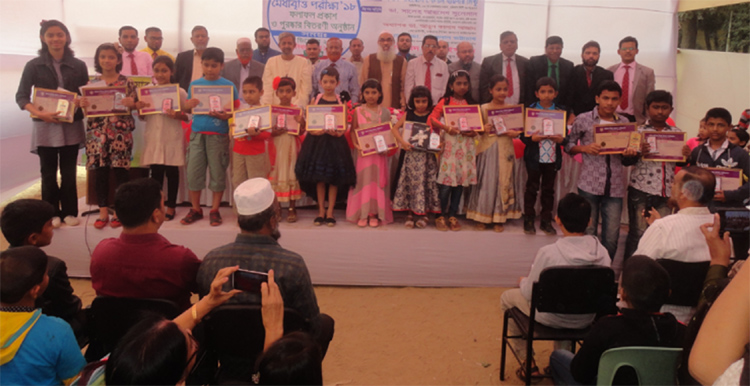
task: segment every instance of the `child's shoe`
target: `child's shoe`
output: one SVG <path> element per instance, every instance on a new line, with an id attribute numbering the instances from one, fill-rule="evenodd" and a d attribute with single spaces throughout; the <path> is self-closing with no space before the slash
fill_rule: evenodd
<path id="1" fill-rule="evenodd" d="M 448 226 L 446 224 L 445 219 L 443 216 L 439 216 L 435 221 L 437 230 L 442 231 L 446 231 L 448 230 Z"/>
<path id="2" fill-rule="evenodd" d="M 448 223 L 449 221 L 449 226 L 451 231 L 457 231 L 461 230 L 461 226 L 457 218 L 453 217 L 450 217 Z"/>
<path id="3" fill-rule="evenodd" d="M 550 236 L 557 235 L 557 232 L 553 226 L 552 227 L 551 221 L 541 221 L 540 228 L 545 234 Z"/>
<path id="4" fill-rule="evenodd" d="M 523 224 L 524 232 L 525 234 L 532 235 L 536 234 L 536 230 L 534 224 L 534 217 L 530 216 L 525 216 L 524 219 L 524 226 Z"/>

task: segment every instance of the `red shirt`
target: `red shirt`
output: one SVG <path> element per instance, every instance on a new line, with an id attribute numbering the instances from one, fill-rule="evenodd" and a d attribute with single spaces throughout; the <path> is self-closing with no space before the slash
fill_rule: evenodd
<path id="1" fill-rule="evenodd" d="M 270 131 L 261 131 L 258 135 L 245 137 L 236 139 L 234 141 L 233 152 L 243 155 L 258 155 L 266 152 L 266 142 L 271 136 Z"/>
<path id="2" fill-rule="evenodd" d="M 196 275 L 201 262 L 193 252 L 185 247 L 172 244 L 158 233 L 151 234 L 135 235 L 121 234 L 119 238 L 110 238 L 101 241 L 93 251 L 90 268 L 92 286 L 98 296 L 145 298 L 157 298 L 171 300 L 183 309 L 189 308 L 191 292 L 197 292 Z"/>

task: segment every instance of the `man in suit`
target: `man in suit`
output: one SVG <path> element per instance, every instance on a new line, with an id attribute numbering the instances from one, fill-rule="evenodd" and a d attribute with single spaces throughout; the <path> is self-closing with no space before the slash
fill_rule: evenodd
<path id="1" fill-rule="evenodd" d="M 190 39 L 195 48 L 192 50 L 185 51 L 178 54 L 175 64 L 175 78 L 178 82 L 181 88 L 187 91 L 191 82 L 202 77 L 201 57 L 204 50 L 208 47 L 209 38 L 207 30 L 204 26 L 196 25 L 192 30 Z"/>
<path id="2" fill-rule="evenodd" d="M 617 109 L 617 113 L 626 117 L 632 122 L 642 124 L 646 121 L 645 106 L 645 99 L 648 94 L 655 89 L 655 75 L 653 69 L 642 65 L 635 61 L 635 57 L 638 53 L 638 43 L 637 39 L 631 36 L 627 36 L 619 42 L 618 53 L 622 59 L 621 63 L 609 67 L 608 70 L 614 74 L 614 80 L 619 84 L 623 90 L 621 104 Z"/>
<path id="3" fill-rule="evenodd" d="M 253 47 L 250 39 L 244 37 L 237 40 L 236 47 L 237 58 L 226 63 L 221 73 L 221 76 L 233 82 L 239 92 L 242 90 L 242 82 L 250 76 L 255 76 L 262 77 L 265 65 L 253 59 Z"/>
<path id="4" fill-rule="evenodd" d="M 568 86 L 565 94 L 560 97 L 563 105 L 567 107 L 569 115 L 569 122 L 571 125 L 576 115 L 593 110 L 596 106 L 595 95 L 599 85 L 602 81 L 609 80 L 613 80 L 613 74 L 609 71 L 597 65 L 600 55 L 600 45 L 595 41 L 590 41 L 583 45 L 581 57 L 583 63 L 574 67 L 567 82 Z"/>
<path id="5" fill-rule="evenodd" d="M 518 46 L 518 40 L 516 34 L 511 31 L 505 31 L 500 36 L 500 47 L 501 53 L 485 58 L 481 65 L 479 94 L 481 98 L 481 103 L 488 103 L 491 99 L 488 86 L 490 78 L 496 74 L 504 75 L 508 80 L 508 84 L 509 88 L 506 100 L 506 104 L 525 104 L 527 96 L 526 93 L 526 80 L 529 61 L 527 58 L 516 54 Z"/>
<path id="6" fill-rule="evenodd" d="M 575 65 L 570 61 L 561 57 L 563 46 L 563 40 L 558 36 L 551 36 L 547 38 L 545 45 L 545 54 L 529 58 L 529 70 L 526 83 L 528 88 L 526 104 L 532 103 L 536 101 L 534 90 L 537 80 L 543 77 L 549 77 L 555 80 L 558 86 L 558 97 L 553 101 L 558 105 L 562 104 L 562 100 L 561 96 L 565 95 L 568 84 L 568 79 Z"/>
<path id="7" fill-rule="evenodd" d="M 475 102 L 479 103 L 479 89 L 481 68 L 480 64 L 474 61 L 474 57 L 475 53 L 474 48 L 469 42 L 462 42 L 457 45 L 457 55 L 459 60 L 450 64 L 448 67 L 450 73 L 463 69 L 469 73 L 471 86 L 471 95 Z"/>

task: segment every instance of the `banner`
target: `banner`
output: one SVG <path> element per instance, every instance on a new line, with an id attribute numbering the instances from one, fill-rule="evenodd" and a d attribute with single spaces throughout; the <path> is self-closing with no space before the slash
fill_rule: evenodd
<path id="1" fill-rule="evenodd" d="M 263 0 L 263 25 L 270 30 L 273 42 L 278 46 L 278 36 L 283 32 L 292 32 L 297 38 L 295 53 L 302 56 L 307 39 L 316 38 L 321 42 L 321 50 L 324 51 L 326 40 L 332 37 L 339 37 L 343 42 L 344 56 L 348 50 L 349 41 L 356 37 L 363 40 L 365 48 L 363 55 L 376 52 L 377 48 L 377 38 L 381 32 L 387 31 L 393 34 L 395 39 L 401 32 L 409 32 L 412 37 L 412 46 L 411 53 L 417 56 L 421 54 L 421 40 L 426 35 L 434 35 L 440 40 L 446 40 L 450 45 L 449 60 L 456 61 L 456 44 L 466 41 L 473 45 L 478 55 L 481 51 L 482 41 L 484 0 L 286 0 Z"/>

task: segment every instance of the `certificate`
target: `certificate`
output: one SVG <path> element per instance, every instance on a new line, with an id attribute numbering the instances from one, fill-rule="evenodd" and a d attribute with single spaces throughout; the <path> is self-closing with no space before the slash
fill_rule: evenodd
<path id="1" fill-rule="evenodd" d="M 391 149 L 394 149 L 399 147 L 391 131 L 391 122 L 360 127 L 354 131 L 359 143 L 361 155 L 366 156 L 380 153 L 384 153 Z"/>
<path id="2" fill-rule="evenodd" d="M 197 99 L 200 103 L 192 109 L 192 114 L 208 114 L 211 112 L 219 112 L 223 111 L 227 113 L 233 113 L 234 101 L 233 86 L 196 86 L 191 86 L 191 98 Z"/>
<path id="3" fill-rule="evenodd" d="M 525 115 L 525 126 L 524 135 L 530 137 L 535 134 L 545 136 L 550 136 L 557 135 L 565 137 L 566 135 L 566 111 L 535 109 L 527 108 Z"/>
<path id="4" fill-rule="evenodd" d="M 730 191 L 738 189 L 743 185 L 743 173 L 742 169 L 713 168 L 705 168 L 716 176 L 716 184 L 715 191 Z"/>
<path id="5" fill-rule="evenodd" d="M 259 130 L 268 130 L 273 126 L 271 116 L 271 106 L 262 106 L 260 107 L 253 107 L 237 111 L 233 113 L 234 123 L 232 134 L 233 138 L 241 138 L 247 136 L 247 130 L 251 128 L 256 128 Z"/>
<path id="6" fill-rule="evenodd" d="M 130 115 L 129 109 L 122 104 L 122 100 L 127 96 L 127 86 L 101 87 L 87 87 L 85 86 L 80 88 L 83 97 L 87 98 L 88 102 L 88 107 L 83 110 L 87 117 L 96 117 L 122 115 Z"/>
<path id="7" fill-rule="evenodd" d="M 520 132 L 524 130 L 524 108 L 521 104 L 502 108 L 487 110 L 488 119 L 493 126 L 493 131 L 489 132 L 490 136 L 499 135 L 511 131 Z"/>
<path id="8" fill-rule="evenodd" d="M 641 158 L 645 161 L 680 162 L 686 161 L 682 152 L 685 144 L 686 132 L 669 132 L 647 131 L 642 131 L 643 140 L 650 145 L 650 152 Z"/>
<path id="9" fill-rule="evenodd" d="M 314 105 L 310 106 L 307 106 L 307 131 L 342 131 L 346 129 L 346 110 L 344 105 Z"/>
<path id="10" fill-rule="evenodd" d="M 139 110 L 140 115 L 163 114 L 168 110 L 180 111 L 180 93 L 178 84 L 169 84 L 167 85 L 160 85 L 139 87 L 137 90 L 138 94 L 138 100 L 146 103 L 146 107 Z"/>
<path id="11" fill-rule="evenodd" d="M 611 154 L 621 154 L 629 147 L 631 140 L 631 133 L 636 132 L 637 123 L 622 123 L 620 124 L 609 124 L 595 125 L 593 126 L 594 134 L 594 142 L 601 146 L 599 153 L 600 155 Z"/>
<path id="12" fill-rule="evenodd" d="M 440 152 L 440 135 L 431 131 L 430 126 L 425 123 L 417 122 L 412 122 L 406 121 L 404 124 L 403 134 L 402 136 L 405 141 L 410 144 L 413 150 L 432 152 Z"/>
<path id="13" fill-rule="evenodd" d="M 271 126 L 276 126 L 280 128 L 286 128 L 288 134 L 295 135 L 300 135 L 300 130 L 299 123 L 293 117 L 299 115 L 303 112 L 301 109 L 293 107 L 275 106 L 271 106 Z"/>
<path id="14" fill-rule="evenodd" d="M 463 105 L 461 106 L 444 106 L 444 117 L 446 126 L 457 127 L 461 132 L 476 131 L 483 131 L 483 122 L 479 105 Z"/>
<path id="15" fill-rule="evenodd" d="M 62 122 L 72 123 L 74 119 L 75 107 L 74 100 L 78 94 L 67 91 L 38 88 L 35 87 L 32 99 L 32 103 L 38 110 L 43 112 L 46 111 L 59 112 L 59 115 L 54 118 Z M 32 114 L 31 118 L 39 118 Z"/>

